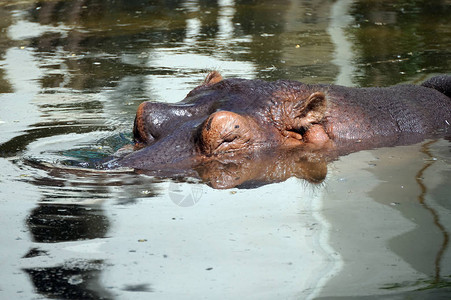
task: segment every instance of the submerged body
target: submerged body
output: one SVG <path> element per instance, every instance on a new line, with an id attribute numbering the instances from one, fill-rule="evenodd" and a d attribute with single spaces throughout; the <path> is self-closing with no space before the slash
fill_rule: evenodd
<path id="1" fill-rule="evenodd" d="M 441 76 L 430 79 L 422 85 L 401 85 L 385 88 L 352 88 L 334 85 L 309 85 L 294 81 L 281 80 L 273 82 L 239 79 L 223 79 L 219 73 L 211 72 L 204 83 L 190 92 L 185 99 L 176 104 L 145 102 L 140 105 L 137 112 L 134 129 L 135 151 L 117 161 L 119 165 L 142 170 L 152 170 L 162 172 L 196 167 L 212 160 L 229 160 L 235 157 L 253 157 L 256 152 L 269 149 L 275 156 L 282 151 L 297 149 L 305 153 L 321 151 L 338 155 L 365 149 L 418 142 L 427 137 L 446 134 L 450 128 L 451 118 L 451 100 L 449 96 L 451 76 Z"/>

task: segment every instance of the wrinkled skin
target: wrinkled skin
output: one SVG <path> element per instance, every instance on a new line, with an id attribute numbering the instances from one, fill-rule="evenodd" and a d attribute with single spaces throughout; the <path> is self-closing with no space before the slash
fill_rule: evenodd
<path id="1" fill-rule="evenodd" d="M 451 117 L 451 76 L 444 75 L 430 79 L 421 85 L 401 85 L 385 88 L 354 88 L 332 85 L 309 85 L 298 82 L 281 80 L 274 82 L 238 79 L 223 79 L 219 73 L 213 72 L 207 76 L 204 83 L 193 90 L 180 103 L 172 104 L 145 102 L 138 107 L 133 131 L 135 143 L 133 152 L 116 160 L 115 165 L 130 167 L 140 171 L 164 176 L 179 175 L 199 176 L 216 188 L 226 188 L 250 182 L 271 182 L 284 180 L 291 176 L 301 177 L 313 182 L 322 182 L 327 172 L 326 162 L 340 155 L 365 149 L 414 143 L 430 137 L 447 135 L 450 129 Z"/>

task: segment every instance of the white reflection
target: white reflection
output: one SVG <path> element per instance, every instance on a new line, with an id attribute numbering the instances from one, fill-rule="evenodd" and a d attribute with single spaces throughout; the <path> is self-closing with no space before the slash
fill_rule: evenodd
<path id="1" fill-rule="evenodd" d="M 40 195 L 36 187 L 27 183 L 22 182 L 23 171 L 6 159 L 0 157 L 0 201 L 2 214 L 0 218 L 1 234 L 0 252 L 2 256 L 2 263 L 0 275 L 1 288 L 0 286 L 1 299 L 16 299 L 21 297 L 26 298 L 32 298 L 34 288 L 23 271 L 22 257 L 30 248 L 30 240 L 29 231 L 25 226 L 25 221 L 29 210 L 35 206 L 35 201 L 39 199 Z M 20 135 L 25 130 L 39 119 L 36 107 L 33 103 L 34 98 L 40 90 L 39 78 L 42 78 L 42 74 L 30 48 L 20 48 L 12 47 L 7 50 L 0 64 L 10 85 L 12 86 L 14 93 L 8 93 L 0 94 L 1 107 L 0 112 L 0 144 Z M 32 31 L 28 26 L 20 27 L 24 23 L 17 22 L 10 36 L 22 32 Z"/>
<path id="2" fill-rule="evenodd" d="M 33 56 L 33 52 L 27 48 L 11 48 L 6 51 L 5 60 L 1 63 L 5 72 L 5 76 L 12 87 L 15 93 L 11 94 L 0 94 L 0 100 L 2 104 L 2 109 L 0 109 L 0 129 L 2 133 L 0 136 L 0 143 L 5 142 L 14 137 L 20 132 L 24 130 L 30 125 L 36 122 L 39 118 L 36 108 L 33 104 L 34 97 L 40 90 L 39 78 L 42 78 L 43 74 Z"/>
<path id="3" fill-rule="evenodd" d="M 148 201 L 138 201 L 133 209 L 125 209 L 115 216 L 110 234 L 115 237 L 103 246 L 103 251 L 110 254 L 111 267 L 102 275 L 105 285 L 111 286 L 118 295 L 126 296 L 119 288 L 124 282 L 123 274 L 127 273 L 128 282 L 148 283 L 168 299 L 186 298 L 186 290 L 190 291 L 190 298 L 201 298 L 207 290 L 210 299 L 228 298 L 267 299 L 306 299 L 315 295 L 316 287 L 335 270 L 336 261 L 329 249 L 324 247 L 329 229 L 323 218 L 318 220 L 316 211 L 322 209 L 318 205 L 324 191 L 303 186 L 298 179 L 292 178 L 284 182 L 263 186 L 258 189 L 225 191 L 203 186 L 195 204 L 185 207 L 174 203 L 173 194 L 191 193 L 193 186 L 187 183 L 179 183 L 175 189 L 172 184 L 160 183 L 161 191 L 166 187 L 167 193 Z M 129 245 L 134 251 L 131 255 L 120 252 L 121 245 Z M 107 211 L 115 211 L 114 203 L 109 202 Z M 128 272 L 131 264 L 134 272 Z M 285 195 L 280 198 L 273 195 Z"/>
<path id="4" fill-rule="evenodd" d="M 164 75 L 151 75 L 146 77 L 147 82 L 146 86 L 148 90 L 147 93 L 151 100 L 163 101 L 173 103 L 182 100 L 190 90 L 201 83 L 208 72 L 212 70 L 218 70 L 226 77 L 232 77 L 251 78 L 256 72 L 256 67 L 252 62 L 246 61 L 234 61 L 229 58 L 229 50 L 232 46 L 245 41 L 250 41 L 250 38 L 235 38 L 233 35 L 234 28 L 233 23 L 233 17 L 236 11 L 234 0 L 218 0 L 219 11 L 218 16 L 219 31 L 215 39 L 211 41 L 207 47 L 211 47 L 213 53 L 205 54 L 199 53 L 199 47 L 206 47 L 205 44 L 199 45 L 198 37 L 200 35 L 201 23 L 198 18 L 192 18 L 187 20 L 186 26 L 186 35 L 184 39 L 184 45 L 178 48 L 159 48 L 150 50 L 146 67 L 163 70 L 179 71 L 177 74 Z M 186 9 L 191 12 L 199 11 L 197 1 L 187 1 L 185 5 Z M 215 44 L 221 47 L 214 47 Z"/>
<path id="5" fill-rule="evenodd" d="M 63 37 L 66 36 L 67 31 L 69 28 L 61 25 L 57 26 L 43 25 L 35 22 L 31 22 L 24 20 L 19 20 L 8 28 L 8 36 L 13 40 L 23 40 L 41 36 L 45 33 L 52 32 L 61 34 Z"/>
<path id="6" fill-rule="evenodd" d="M 233 17 L 236 11 L 234 7 L 235 4 L 233 0 L 219 0 L 218 2 L 219 8 L 220 6 L 218 23 L 219 25 L 219 35 L 218 33 L 219 38 L 223 40 L 227 40 L 233 38 Z"/>
<path id="7" fill-rule="evenodd" d="M 186 44 L 194 43 L 199 35 L 201 26 L 201 23 L 199 19 L 197 18 L 191 18 L 193 19 L 188 19 L 186 22 L 186 37 L 184 41 L 185 45 Z"/>
<path id="8" fill-rule="evenodd" d="M 345 30 L 354 20 L 349 14 L 350 5 L 354 2 L 351 0 L 342 0 L 334 3 L 331 8 L 331 20 L 327 30 L 335 47 L 334 59 L 332 61 L 339 69 L 339 73 L 335 81 L 336 84 L 348 86 L 353 86 L 352 78 L 355 74 L 356 70 L 353 64 L 354 55 L 351 42 L 348 41 Z"/>
<path id="9" fill-rule="evenodd" d="M 164 101 L 172 103 L 177 102 L 183 99 L 189 91 L 202 82 L 208 71 L 213 70 L 218 70 L 226 76 L 231 73 L 235 76 L 244 78 L 248 77 L 255 72 L 255 67 L 251 62 L 233 61 L 225 57 L 223 53 L 219 53 L 216 55 L 207 55 L 195 53 L 191 53 L 182 49 L 167 49 L 161 48 L 155 50 L 148 62 L 148 67 L 164 69 L 179 70 L 184 73 L 187 73 L 188 78 L 180 74 L 164 75 L 155 75 L 147 76 L 148 83 L 146 86 L 150 88 L 148 94 L 152 95 L 152 100 Z"/>
<path id="10" fill-rule="evenodd" d="M 194 12 L 198 12 L 199 10 L 199 4 L 197 0 L 187 0 L 182 3 L 182 7 L 184 7 L 185 8 L 187 12 L 191 13 Z"/>

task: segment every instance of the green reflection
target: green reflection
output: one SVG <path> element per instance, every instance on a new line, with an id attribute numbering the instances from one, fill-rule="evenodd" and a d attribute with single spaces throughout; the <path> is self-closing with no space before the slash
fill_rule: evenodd
<path id="1" fill-rule="evenodd" d="M 357 82 L 362 86 L 385 86 L 408 81 L 422 81 L 425 76 L 420 74 L 441 73 L 449 73 L 451 65 L 450 47 L 451 43 L 449 16 L 451 12 L 451 7 L 447 1 L 357 1 L 354 6 L 351 13 L 356 21 L 355 27 L 349 30 L 350 35 L 355 38 L 354 45 L 357 56 L 356 62 L 360 70 Z"/>

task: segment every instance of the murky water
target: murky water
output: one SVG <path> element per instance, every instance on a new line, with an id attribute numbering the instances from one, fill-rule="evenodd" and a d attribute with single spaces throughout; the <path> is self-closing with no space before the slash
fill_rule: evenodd
<path id="1" fill-rule="evenodd" d="M 451 294 L 451 186 L 451 144 L 446 140 L 428 141 L 422 144 L 354 153 L 330 164 L 326 181 L 317 187 L 295 178 L 253 189 L 216 190 L 189 178 L 177 181 L 123 172 L 70 172 L 52 167 L 98 161 L 131 141 L 131 128 L 137 106 L 144 100 L 176 102 L 203 80 L 207 70 L 217 69 L 226 77 L 259 78 L 269 80 L 284 78 L 311 83 L 336 83 L 351 86 L 385 86 L 403 82 L 418 83 L 435 74 L 451 72 L 451 1 L 445 1 L 185 1 L 29 1 L 3 1 L 0 5 L 0 238 L 0 299 L 62 298 L 71 299 L 226 298 L 285 299 L 373 297 L 446 299 Z"/>

